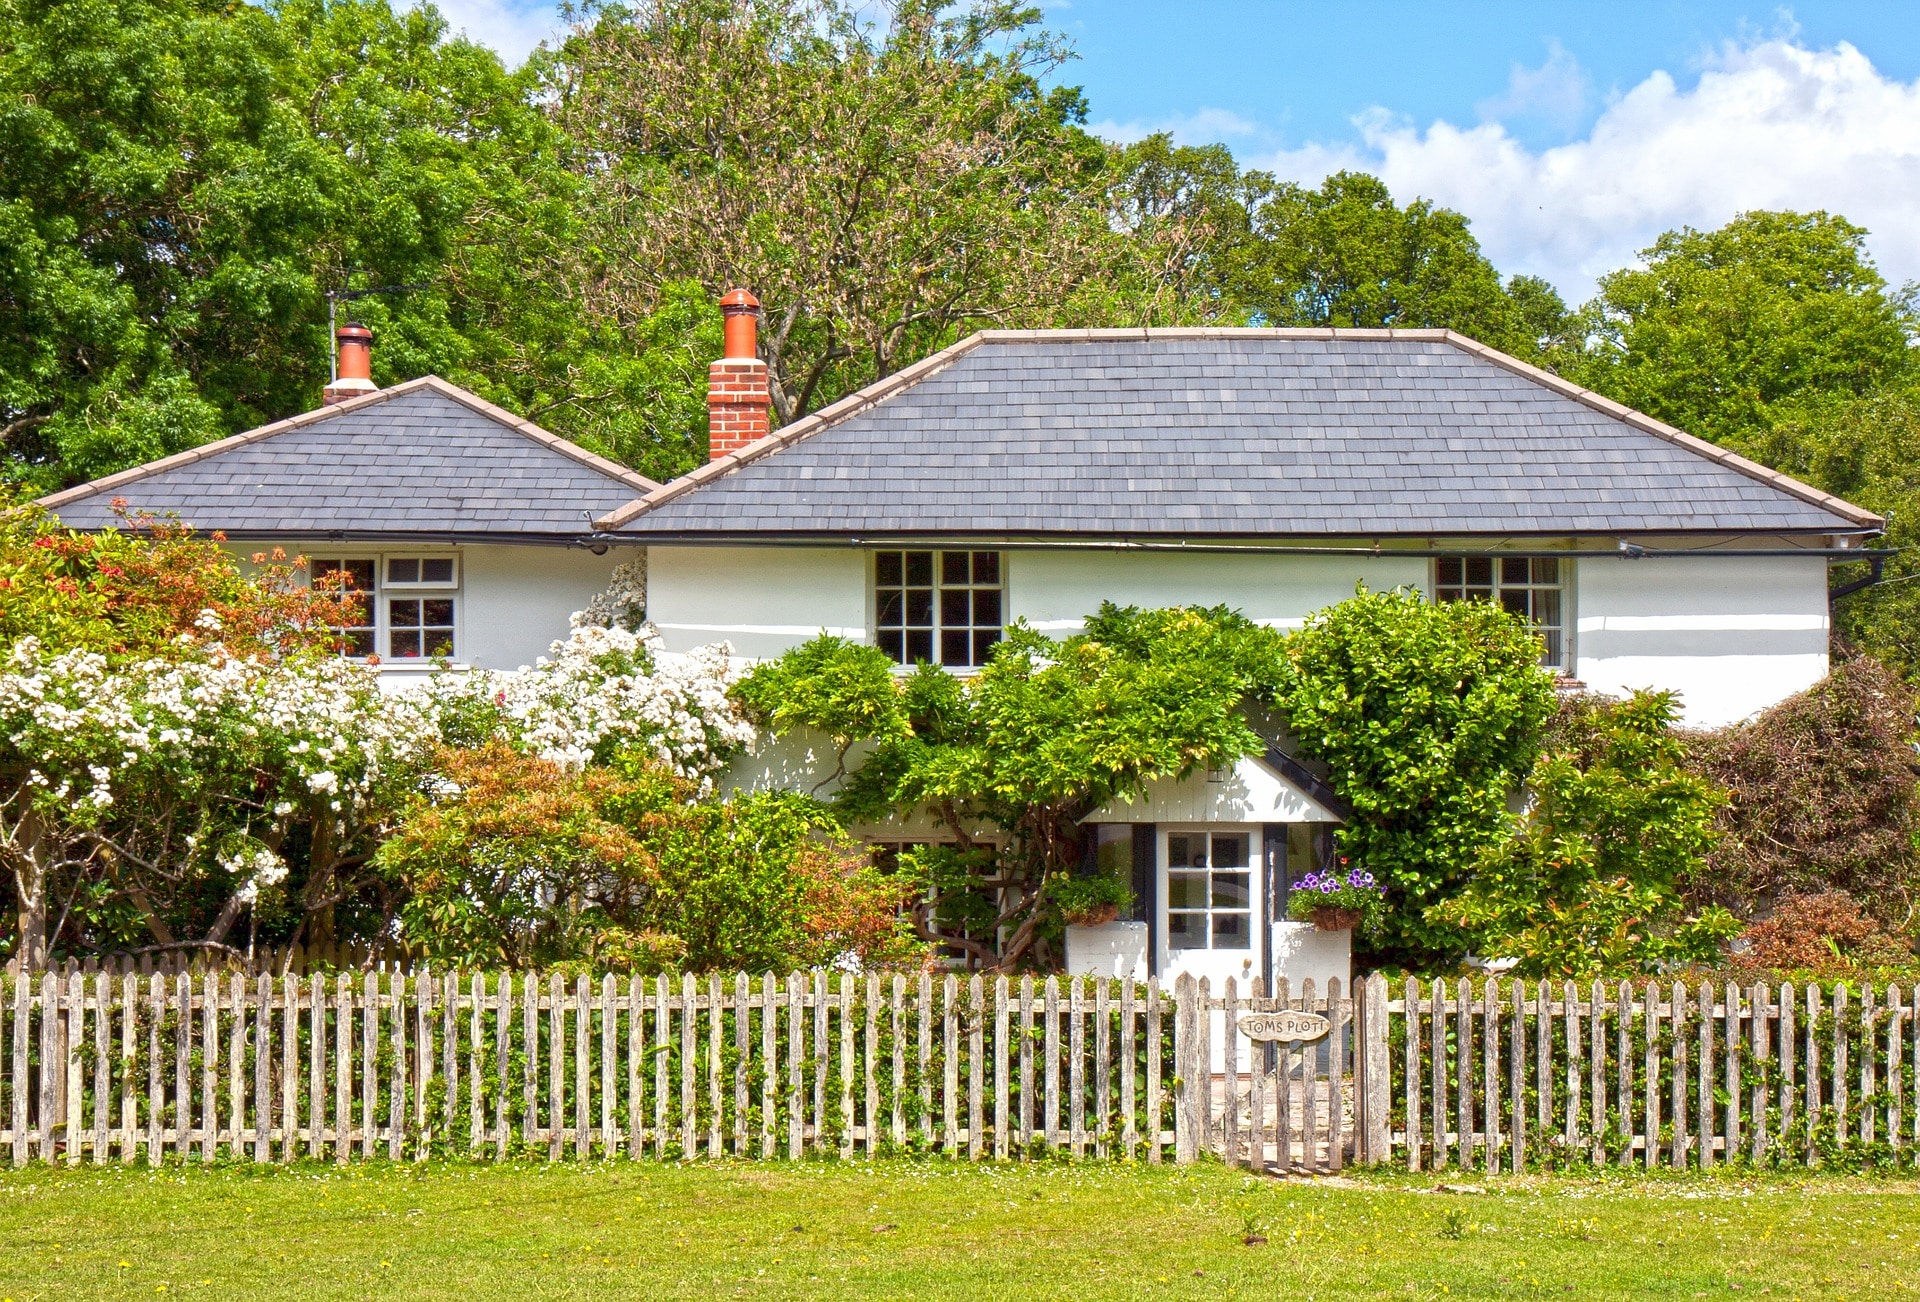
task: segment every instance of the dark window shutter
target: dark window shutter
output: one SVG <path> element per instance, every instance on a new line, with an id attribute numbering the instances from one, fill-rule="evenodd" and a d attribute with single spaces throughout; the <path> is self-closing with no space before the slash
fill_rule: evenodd
<path id="1" fill-rule="evenodd" d="M 1133 920 L 1146 922 L 1149 927 L 1149 975 L 1159 971 L 1157 877 L 1157 824 L 1146 823 L 1133 826 L 1133 888 L 1136 899 Z"/>

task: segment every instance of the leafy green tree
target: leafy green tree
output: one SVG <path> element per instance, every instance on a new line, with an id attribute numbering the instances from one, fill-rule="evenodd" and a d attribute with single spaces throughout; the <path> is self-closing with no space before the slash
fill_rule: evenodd
<path id="1" fill-rule="evenodd" d="M 1383 182 L 1369 175 L 1343 172 L 1328 177 L 1317 191 L 1289 183 L 1256 200 L 1250 234 L 1255 243 L 1233 268 L 1228 293 L 1262 323 L 1285 326 L 1448 327 L 1524 358 L 1536 356 L 1565 330 L 1565 306 L 1549 285 L 1535 278 L 1515 278 L 1504 286 L 1459 213 L 1419 200 L 1398 207 Z"/>
<path id="2" fill-rule="evenodd" d="M 1726 794 L 1686 767 L 1687 747 L 1673 728 L 1678 714 L 1672 694 L 1642 692 L 1623 702 L 1581 697 L 1563 705 L 1527 781 L 1529 808 L 1511 817 L 1511 831 L 1484 850 L 1462 892 L 1428 910 L 1432 920 L 1461 927 L 1480 954 L 1518 960 L 1517 975 L 1568 979 L 1656 971 L 1662 962 L 1709 962 L 1740 925 L 1722 908 L 1689 915 L 1684 891 L 1702 868 L 1718 836 L 1713 822 Z"/>
<path id="3" fill-rule="evenodd" d="M 1685 229 L 1666 233 L 1641 255 L 1646 265 L 1607 275 L 1581 317 L 1588 348 L 1564 367 L 1589 387 L 1689 432 L 1744 453 L 1765 452 L 1766 431 L 1802 403 L 1868 395 L 1913 373 L 1914 314 L 1905 296 L 1892 294 L 1865 254 L 1865 230 L 1831 214 L 1757 211 L 1741 215 L 1716 231 Z"/>
<path id="4" fill-rule="evenodd" d="M 1555 700 L 1552 675 L 1540 666 L 1541 644 L 1521 620 L 1488 602 L 1431 603 L 1406 590 L 1361 593 L 1317 614 L 1285 643 L 1289 671 L 1279 701 L 1289 730 L 1309 756 L 1327 766 L 1331 783 L 1354 811 L 1338 834 L 1341 854 L 1376 877 L 1387 897 L 1378 957 L 1417 966 L 1461 956 L 1468 936 L 1426 912 L 1464 887 L 1480 860 L 1506 835 L 1508 805 L 1531 768 Z"/>
<path id="5" fill-rule="evenodd" d="M 946 0 L 913 0 L 889 7 L 882 22 L 846 0 L 647 0 L 629 7 L 589 8 L 547 70 L 549 92 L 582 186 L 585 229 L 574 271 L 589 317 L 624 335 L 658 308 L 666 282 L 691 278 L 713 295 L 737 284 L 753 289 L 765 307 L 760 339 L 777 420 L 787 421 L 985 326 L 1077 321 L 1076 293 L 1099 293 L 1113 240 L 1101 200 L 1105 150 L 1077 125 L 1086 108 L 1076 90 L 1045 91 L 1039 81 L 1067 57 L 1063 45 L 1034 28 L 1034 11 L 994 2 L 951 13 Z"/>
<path id="6" fill-rule="evenodd" d="M 825 636 L 753 670 L 736 691 L 743 705 L 775 733 L 809 730 L 835 740 L 844 756 L 859 742 L 858 763 L 833 800 L 843 818 L 866 820 L 922 810 L 949 832 L 957 849 L 921 859 L 919 867 L 936 873 L 946 915 L 937 933 L 921 910 L 928 937 L 961 949 L 983 966 L 1021 964 L 1059 922 L 1062 900 L 1089 903 L 1074 882 L 1084 860 L 1084 817 L 1111 800 L 1138 795 L 1151 778 L 1186 775 L 1201 765 L 1222 765 L 1265 748 L 1242 706 L 1271 700 L 1281 676 L 1280 635 L 1223 609 L 1146 611 L 1105 605 L 1080 633 L 1058 641 L 1015 627 L 977 677 L 963 680 L 930 665 L 899 681 L 883 652 Z"/>

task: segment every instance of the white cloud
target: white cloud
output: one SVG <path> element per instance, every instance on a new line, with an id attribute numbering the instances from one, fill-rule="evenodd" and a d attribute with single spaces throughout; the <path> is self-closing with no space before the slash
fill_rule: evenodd
<path id="1" fill-rule="evenodd" d="M 1573 302 L 1589 295 L 1597 275 L 1627 264 L 1662 231 L 1683 225 L 1716 228 L 1741 211 L 1766 208 L 1827 209 L 1870 229 L 1869 248 L 1890 281 L 1920 278 L 1920 230 L 1913 199 L 1920 191 L 1920 81 L 1905 83 L 1884 76 L 1849 43 L 1818 51 L 1778 37 L 1721 49 L 1706 62 L 1694 87 L 1684 89 L 1662 70 L 1609 101 L 1585 138 L 1537 151 L 1522 145 L 1498 119 L 1467 127 L 1439 120 L 1422 129 L 1379 108 L 1355 118 L 1359 144 L 1316 143 L 1251 160 L 1288 178 L 1314 183 L 1341 166 L 1373 171 L 1404 201 L 1421 196 L 1464 212 L 1491 258 L 1504 271 L 1544 275 Z M 1519 70 L 1498 113 L 1555 101 L 1531 71 Z"/>
<path id="2" fill-rule="evenodd" d="M 1583 120 L 1592 94 L 1590 79 L 1578 62 L 1557 40 L 1549 40 L 1547 58 L 1537 69 L 1513 64 L 1506 93 L 1480 102 L 1475 109 L 1482 121 L 1510 122 L 1516 119 L 1539 119 L 1561 130 L 1571 130 Z"/>
<path id="3" fill-rule="evenodd" d="M 542 41 L 554 40 L 560 29 L 559 17 L 554 5 L 543 3 L 517 5 L 511 0 L 433 0 L 434 6 L 447 20 L 451 30 L 495 50 L 510 67 L 518 66 Z"/>
<path id="4" fill-rule="evenodd" d="M 1235 138 L 1262 137 L 1266 134 L 1258 124 L 1230 110 L 1204 107 L 1191 114 L 1174 116 L 1150 122 L 1136 120 L 1123 123 L 1108 120 L 1089 124 L 1089 130 L 1104 139 L 1128 145 L 1160 132 L 1170 133 L 1176 145 L 1201 145 L 1229 141 Z"/>

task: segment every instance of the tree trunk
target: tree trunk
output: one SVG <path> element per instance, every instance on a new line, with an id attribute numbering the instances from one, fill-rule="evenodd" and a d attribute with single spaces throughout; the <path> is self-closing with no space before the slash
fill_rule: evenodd
<path id="1" fill-rule="evenodd" d="M 45 968 L 48 956 L 48 886 L 49 882 L 47 834 L 43 819 L 29 806 L 23 812 L 14 830 L 14 870 L 18 903 L 18 943 L 16 956 L 23 971 Z"/>

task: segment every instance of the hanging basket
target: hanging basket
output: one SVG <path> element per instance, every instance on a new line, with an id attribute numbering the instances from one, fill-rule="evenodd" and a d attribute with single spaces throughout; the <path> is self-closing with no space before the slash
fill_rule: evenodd
<path id="1" fill-rule="evenodd" d="M 1315 908 L 1311 915 L 1313 924 L 1318 931 L 1329 931 L 1353 930 L 1358 927 L 1362 919 L 1362 913 L 1358 910 L 1328 906 Z"/>

